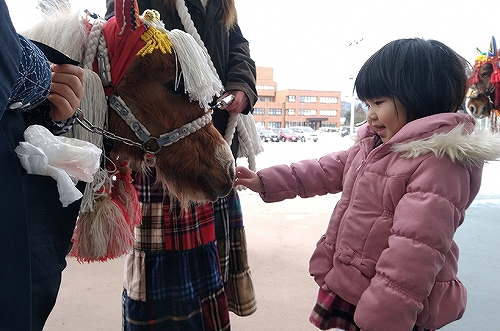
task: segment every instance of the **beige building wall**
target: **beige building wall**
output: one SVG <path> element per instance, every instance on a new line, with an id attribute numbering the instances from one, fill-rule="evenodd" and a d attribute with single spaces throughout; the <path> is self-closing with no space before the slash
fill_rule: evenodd
<path id="1" fill-rule="evenodd" d="M 257 67 L 257 91 L 259 99 L 254 108 L 254 115 L 255 121 L 258 127 L 265 128 L 288 127 L 293 126 L 309 126 L 315 129 L 322 127 L 340 127 L 341 97 L 341 91 L 323 91 L 291 89 L 278 91 L 277 84 L 274 80 L 273 73 L 273 68 L 265 67 Z"/>

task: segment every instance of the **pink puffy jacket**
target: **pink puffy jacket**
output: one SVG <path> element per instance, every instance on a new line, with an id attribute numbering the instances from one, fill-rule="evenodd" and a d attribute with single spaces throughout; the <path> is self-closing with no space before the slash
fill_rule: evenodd
<path id="1" fill-rule="evenodd" d="M 488 133 L 471 133 L 475 127 L 473 118 L 464 114 L 447 113 L 430 116 L 408 123 L 387 142 L 375 148 L 378 138 L 368 125 L 358 129 L 358 142 L 347 151 L 331 153 L 317 160 L 307 160 L 295 163 L 290 166 L 282 165 L 260 170 L 258 174 L 264 183 L 265 192 L 260 195 L 268 203 L 299 196 L 304 198 L 342 191 L 342 195 L 333 212 L 326 232 L 319 241 L 310 261 L 310 272 L 320 286 L 325 284 L 345 300 L 357 306 L 354 317 L 357 325 L 365 331 L 410 331 L 415 324 L 433 330 L 462 317 L 466 303 L 466 289 L 457 278 L 458 247 L 453 240 L 454 232 L 464 220 L 465 211 L 479 191 L 483 162 L 500 157 L 498 138 Z"/>

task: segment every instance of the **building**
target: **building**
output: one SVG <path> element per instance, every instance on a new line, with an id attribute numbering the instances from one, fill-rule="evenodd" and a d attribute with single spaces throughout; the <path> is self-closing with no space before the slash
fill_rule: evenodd
<path id="1" fill-rule="evenodd" d="M 258 128 L 273 128 L 297 126 L 309 126 L 316 130 L 321 127 L 340 127 L 341 100 L 341 91 L 322 91 L 290 89 L 286 90 L 278 91 L 277 84 L 274 80 L 273 73 L 273 68 L 261 67 L 257 67 L 257 73 L 256 84 L 258 96 L 258 100 L 254 107 L 253 115 Z"/>

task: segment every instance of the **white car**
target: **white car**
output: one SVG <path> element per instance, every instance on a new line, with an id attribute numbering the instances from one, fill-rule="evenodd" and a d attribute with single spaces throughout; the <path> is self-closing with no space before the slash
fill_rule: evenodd
<path id="1" fill-rule="evenodd" d="M 299 139 L 303 142 L 309 140 L 314 142 L 318 141 L 318 135 L 311 127 L 307 126 L 297 126 L 295 127 L 290 127 L 299 137 Z"/>

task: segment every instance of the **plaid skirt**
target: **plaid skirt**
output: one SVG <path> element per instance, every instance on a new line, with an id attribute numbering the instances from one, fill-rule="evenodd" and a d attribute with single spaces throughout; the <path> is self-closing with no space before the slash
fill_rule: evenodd
<path id="1" fill-rule="evenodd" d="M 327 289 L 320 287 L 318 294 L 316 305 L 314 307 L 309 319 L 311 323 L 321 330 L 327 330 L 332 329 L 348 331 L 360 331 L 360 328 L 354 323 L 354 314 L 356 307 L 344 300 L 339 296 Z M 416 326 L 411 331 L 433 331 Z"/>
<path id="2" fill-rule="evenodd" d="M 184 211 L 177 200 L 165 194 L 161 187 L 154 186 L 155 177 L 137 174 L 134 181 L 142 211 L 142 222 L 140 226 L 135 227 L 134 249 L 126 256 L 123 298 L 123 330 L 151 330 L 222 331 L 230 329 L 228 304 L 220 267 L 215 235 L 215 222 L 212 203 L 192 204 Z"/>

